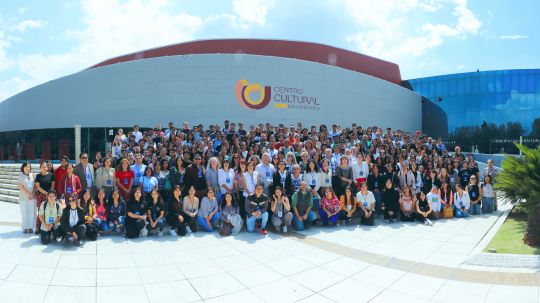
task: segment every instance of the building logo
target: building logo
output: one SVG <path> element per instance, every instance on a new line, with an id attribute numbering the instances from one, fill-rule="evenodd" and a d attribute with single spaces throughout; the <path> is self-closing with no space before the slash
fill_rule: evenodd
<path id="1" fill-rule="evenodd" d="M 261 109 L 265 107 L 269 104 L 271 97 L 271 86 L 266 86 L 262 87 L 261 84 L 256 83 L 250 84 L 247 80 L 243 79 L 237 82 L 236 87 L 236 98 L 240 105 L 245 108 L 249 110 L 256 110 Z M 256 101 L 251 98 L 251 94 L 256 94 L 258 93 L 259 97 Z"/>

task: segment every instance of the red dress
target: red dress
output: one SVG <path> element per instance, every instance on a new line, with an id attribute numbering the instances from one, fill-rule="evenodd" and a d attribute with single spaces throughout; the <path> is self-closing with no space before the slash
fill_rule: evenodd
<path id="1" fill-rule="evenodd" d="M 134 174 L 132 170 L 125 171 L 117 170 L 115 172 L 115 178 L 119 180 L 119 181 L 124 187 L 129 188 L 130 184 L 132 184 L 134 178 Z M 126 191 L 120 186 L 116 187 L 118 188 L 120 196 L 125 200 L 123 201 L 128 201 L 131 193 L 131 191 Z"/>
<path id="2" fill-rule="evenodd" d="M 82 186 L 78 177 L 74 174 L 72 174 L 70 178 L 66 173 L 65 175 L 63 175 L 61 180 L 59 183 L 59 187 L 58 196 L 64 198 L 66 194 L 67 195 L 71 194 L 76 196 L 78 199 L 82 190 Z"/>

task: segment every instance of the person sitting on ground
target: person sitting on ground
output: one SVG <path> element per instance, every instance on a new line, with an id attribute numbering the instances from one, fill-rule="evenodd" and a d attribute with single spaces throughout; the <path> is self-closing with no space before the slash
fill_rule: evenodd
<path id="1" fill-rule="evenodd" d="M 230 192 L 227 192 L 224 196 L 222 200 L 221 207 L 221 224 L 220 235 L 224 236 L 233 235 L 238 235 L 241 230 L 243 225 L 243 221 L 240 215 L 239 211 L 239 207 L 235 200 Z"/>
<path id="2" fill-rule="evenodd" d="M 147 205 L 147 217 L 148 223 L 146 226 L 150 234 L 157 232 L 160 238 L 163 234 L 163 230 L 165 226 L 165 207 L 162 199 L 157 189 L 153 189 L 150 194 L 150 201 Z"/>
<path id="3" fill-rule="evenodd" d="M 77 199 L 75 195 L 71 194 L 66 196 L 67 198 L 68 206 L 63 210 L 62 215 L 60 222 L 61 226 L 61 230 L 63 231 L 65 239 L 70 242 L 77 246 L 82 247 L 84 245 L 82 241 L 86 233 L 85 216 L 84 210 L 78 206 Z"/>
<path id="4" fill-rule="evenodd" d="M 146 218 L 147 214 L 146 209 L 146 204 L 142 198 L 142 191 L 140 187 L 136 187 L 133 191 L 132 196 L 127 205 L 126 208 L 127 213 L 125 226 L 126 228 L 126 234 L 127 238 L 138 238 L 139 236 L 146 237 L 149 231 L 145 228 L 146 224 Z"/>
<path id="5" fill-rule="evenodd" d="M 208 186 L 207 195 L 202 199 L 199 210 L 196 217 L 199 227 L 204 231 L 208 232 L 212 232 L 215 228 L 219 228 L 219 221 L 220 217 L 218 204 L 215 195 L 215 190 L 213 186 L 209 187 Z"/>
<path id="6" fill-rule="evenodd" d="M 366 182 L 362 182 L 360 187 L 360 191 L 356 194 L 356 198 L 360 207 L 359 213 L 361 218 L 361 225 L 371 226 L 375 225 L 375 205 L 376 201 L 374 196 L 372 192 L 368 191 L 368 187 Z"/>
<path id="7" fill-rule="evenodd" d="M 284 231 L 282 232 L 287 233 L 292 223 L 293 216 L 291 212 L 291 206 L 288 198 L 284 195 L 283 190 L 280 186 L 275 186 L 274 193 L 271 206 L 272 216 L 272 222 L 277 232 Z"/>
<path id="8" fill-rule="evenodd" d="M 295 229 L 299 231 L 303 230 L 311 225 L 315 225 L 316 215 L 314 211 L 312 210 L 313 206 L 313 200 L 314 198 L 311 192 L 307 190 L 307 184 L 304 180 L 300 184 L 300 188 L 293 194 L 291 199 L 292 201 L 291 207 L 293 208 L 293 218 Z"/>
<path id="9" fill-rule="evenodd" d="M 109 224 L 107 220 L 107 210 L 106 203 L 107 205 L 105 198 L 106 194 L 105 189 L 101 188 L 99 189 L 98 190 L 98 195 L 97 193 L 98 198 L 95 203 L 96 216 L 95 216 L 94 220 L 100 232 L 101 231 L 108 231 L 109 229 Z"/>
<path id="10" fill-rule="evenodd" d="M 439 188 L 435 185 L 433 185 L 431 190 L 426 196 L 426 198 L 430 205 L 432 210 L 430 217 L 431 219 L 436 220 L 440 219 L 442 216 L 442 206 L 441 197 L 439 193 Z"/>
<path id="11" fill-rule="evenodd" d="M 323 224 L 323 226 L 332 225 L 337 225 L 340 209 L 341 211 L 341 204 L 340 202 L 334 193 L 331 188 L 326 188 L 324 197 L 322 200 L 321 207 L 319 210 L 320 217 Z"/>
<path id="12" fill-rule="evenodd" d="M 87 239 L 93 241 L 97 240 L 98 235 L 99 231 L 98 226 L 95 220 L 97 216 L 95 201 L 93 199 L 91 193 L 91 189 L 85 189 L 82 193 L 82 197 L 79 202 L 79 207 L 83 209 L 85 216 L 86 233 L 85 235 Z"/>
<path id="13" fill-rule="evenodd" d="M 469 212 L 470 202 L 469 193 L 463 190 L 463 188 L 460 183 L 456 184 L 456 191 L 454 194 L 454 216 L 457 218 L 465 218 L 469 216 Z"/>
<path id="14" fill-rule="evenodd" d="M 340 219 L 343 224 L 352 224 L 352 218 L 358 208 L 358 204 L 355 196 L 354 195 L 351 187 L 347 186 L 345 189 L 345 193 L 340 197 L 341 208 L 340 215 Z"/>
<path id="15" fill-rule="evenodd" d="M 400 196 L 399 192 L 395 189 L 394 185 L 391 179 L 387 179 L 385 183 L 385 187 L 382 192 L 381 197 L 381 204 L 382 202 L 381 208 L 383 212 L 385 222 L 388 223 L 397 221 L 399 216 L 400 204 L 399 202 Z"/>
<path id="16" fill-rule="evenodd" d="M 402 192 L 400 196 L 400 213 L 401 221 L 407 222 L 411 222 L 415 220 L 416 199 L 416 195 L 412 191 L 410 187 L 406 186 L 402 188 Z"/>
<path id="17" fill-rule="evenodd" d="M 115 233 L 119 228 L 123 235 L 125 233 L 125 225 L 124 227 L 126 216 L 126 206 L 124 201 L 123 201 L 119 192 L 116 188 L 111 194 L 112 200 L 109 206 L 107 221 L 109 224 L 109 228 Z"/>
<path id="18" fill-rule="evenodd" d="M 199 206 L 199 200 L 196 196 L 196 191 L 194 186 L 190 186 L 188 190 L 188 195 L 184 197 L 183 204 L 184 219 L 186 223 L 186 231 L 189 233 L 193 232 L 197 232 L 198 228 L 197 221 L 196 217 L 198 212 Z"/>
<path id="19" fill-rule="evenodd" d="M 62 209 L 60 205 L 56 200 L 56 191 L 53 189 L 49 189 L 47 196 L 47 200 L 42 203 L 39 209 L 38 216 L 40 223 L 40 235 L 41 243 L 45 245 L 49 243 L 51 239 L 58 240 L 61 238 L 61 233 L 60 222 L 62 215 Z"/>
<path id="20" fill-rule="evenodd" d="M 418 200 L 416 204 L 416 212 L 417 220 L 424 223 L 424 225 L 433 226 L 432 222 L 429 218 L 432 211 L 431 205 L 430 204 L 426 198 L 426 195 L 423 191 L 419 193 L 417 198 Z"/>
<path id="21" fill-rule="evenodd" d="M 264 189 L 262 184 L 258 183 L 255 187 L 255 193 L 250 195 L 246 200 L 245 206 L 247 219 L 247 228 L 248 232 L 253 232 L 255 229 L 256 220 L 260 219 L 262 221 L 260 227 L 260 233 L 265 236 L 267 233 L 265 229 L 268 219 L 268 197 L 263 193 Z"/>
<path id="22" fill-rule="evenodd" d="M 183 212 L 183 202 L 181 189 L 179 185 L 175 185 L 172 190 L 172 194 L 169 201 L 168 206 L 167 222 L 171 227 L 170 231 L 170 235 L 174 237 L 178 236 L 185 236 L 187 232 L 186 227 L 185 215 Z"/>

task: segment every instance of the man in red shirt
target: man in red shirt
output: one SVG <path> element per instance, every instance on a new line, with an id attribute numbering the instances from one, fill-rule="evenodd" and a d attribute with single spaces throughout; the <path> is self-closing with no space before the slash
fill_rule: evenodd
<path id="1" fill-rule="evenodd" d="M 66 167 L 69 161 L 68 157 L 66 156 L 62 156 L 60 160 L 60 166 L 54 170 L 55 181 L 56 180 L 58 181 L 56 182 L 55 183 L 55 189 L 57 193 L 62 191 L 63 193 L 63 188 L 62 190 L 61 185 L 60 179 L 61 181 L 64 174 L 65 176 L 66 172 Z"/>

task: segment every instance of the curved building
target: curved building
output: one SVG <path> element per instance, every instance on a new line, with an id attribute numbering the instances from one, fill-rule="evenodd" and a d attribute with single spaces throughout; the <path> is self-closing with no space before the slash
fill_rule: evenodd
<path id="1" fill-rule="evenodd" d="M 42 84 L 22 92 L 0 103 L 0 138 L 3 144 L 0 148 L 0 160 L 13 159 L 16 143 L 25 145 L 23 158 L 57 158 L 68 151 L 72 158 L 73 125 L 82 125 L 82 150 L 91 152 L 102 149 L 111 139 L 110 129 L 138 124 L 143 128 L 173 121 L 178 124 L 184 121 L 206 125 L 221 123 L 225 120 L 241 121 L 248 125 L 268 122 L 288 124 L 302 122 L 306 125 L 337 122 L 345 126 L 355 122 L 362 126 L 375 125 L 411 131 L 420 130 L 422 126 L 422 104 L 420 95 L 402 86 L 399 68 L 396 64 L 334 47 L 312 43 L 276 40 L 233 39 L 196 41 L 152 49 L 107 60 L 77 73 Z"/>
<path id="2" fill-rule="evenodd" d="M 447 132 L 452 133 L 459 127 L 479 126 L 484 122 L 498 125 L 519 122 L 527 135 L 530 131 L 534 120 L 540 116 L 540 69 L 517 69 L 515 70 L 506 70 L 484 71 L 445 75 L 408 80 L 407 85 L 431 102 L 425 103 L 423 130 L 430 135 Z M 435 113 L 441 108 L 447 116 L 448 127 L 440 123 L 436 123 L 439 119 Z"/>

